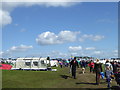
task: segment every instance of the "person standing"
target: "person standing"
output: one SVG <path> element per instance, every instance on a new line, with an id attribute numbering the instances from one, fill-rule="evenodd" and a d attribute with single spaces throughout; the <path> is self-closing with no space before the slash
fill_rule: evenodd
<path id="1" fill-rule="evenodd" d="M 115 74 L 115 79 L 117 83 L 119 86 L 120 89 L 120 68 L 118 68 L 116 73 Z"/>
<path id="2" fill-rule="evenodd" d="M 117 70 L 118 66 L 117 61 L 113 61 L 113 65 L 112 63 L 113 69 L 113 73 L 117 73 Z"/>
<path id="3" fill-rule="evenodd" d="M 76 78 L 76 67 L 80 67 L 78 65 L 77 59 L 76 61 L 76 57 L 74 57 L 74 58 L 70 63 L 70 67 L 72 72 L 72 76 L 75 80 Z"/>
<path id="4" fill-rule="evenodd" d="M 99 62 L 99 59 L 97 59 L 94 67 L 94 70 L 96 74 L 96 84 L 99 85 L 100 83 L 100 72 L 104 71 L 102 69 L 102 63 Z"/>
<path id="5" fill-rule="evenodd" d="M 63 62 L 61 60 L 59 63 L 61 68 L 62 68 L 63 64 Z"/>

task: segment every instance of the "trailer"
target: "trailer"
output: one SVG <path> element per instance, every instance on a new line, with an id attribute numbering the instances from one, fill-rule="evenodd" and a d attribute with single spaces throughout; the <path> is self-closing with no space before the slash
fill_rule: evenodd
<path id="1" fill-rule="evenodd" d="M 16 63 L 15 61 L 11 70 L 47 70 L 47 58 L 17 58 Z"/>

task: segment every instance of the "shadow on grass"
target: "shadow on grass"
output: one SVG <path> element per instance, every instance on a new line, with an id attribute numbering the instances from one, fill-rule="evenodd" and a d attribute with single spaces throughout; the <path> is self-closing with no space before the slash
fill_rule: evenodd
<path id="1" fill-rule="evenodd" d="M 100 84 L 106 84 L 108 82 L 100 82 Z"/>
<path id="2" fill-rule="evenodd" d="M 82 82 L 78 83 L 75 84 L 87 84 L 94 85 L 98 85 L 95 83 L 85 82 Z M 107 82 L 100 82 L 100 84 L 105 84 Z"/>
<path id="3" fill-rule="evenodd" d="M 112 86 L 111 89 L 120 90 L 120 87 L 118 86 Z"/>
<path id="4" fill-rule="evenodd" d="M 64 75 L 59 75 L 63 78 L 66 79 L 70 78 L 70 76 Z"/>
<path id="5" fill-rule="evenodd" d="M 96 83 L 92 83 L 86 82 L 81 82 L 79 83 L 75 83 L 78 84 L 87 84 L 94 85 L 98 85 Z"/>

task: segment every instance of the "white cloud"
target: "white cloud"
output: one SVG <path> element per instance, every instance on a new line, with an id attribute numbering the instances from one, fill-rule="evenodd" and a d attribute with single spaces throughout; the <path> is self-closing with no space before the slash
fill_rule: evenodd
<path id="1" fill-rule="evenodd" d="M 0 0 L 0 1 L 9 2 L 118 2 L 120 0 Z"/>
<path id="2" fill-rule="evenodd" d="M 113 53 L 114 57 L 118 57 L 118 50 L 114 50 Z"/>
<path id="3" fill-rule="evenodd" d="M 9 49 L 9 52 L 21 52 L 26 51 L 33 48 L 32 46 L 21 45 L 19 46 L 14 46 Z"/>
<path id="4" fill-rule="evenodd" d="M 54 35 L 56 34 L 51 32 L 47 31 L 49 32 L 45 32 L 41 34 L 40 34 L 36 40 L 37 43 L 41 45 L 47 45 L 58 44 L 62 43 L 62 42 L 58 40 L 58 36 L 56 35 Z"/>
<path id="5" fill-rule="evenodd" d="M 82 47 L 80 46 L 71 46 L 68 48 L 70 52 L 71 50 L 73 52 L 82 50 Z"/>
<path id="6" fill-rule="evenodd" d="M 88 47 L 86 48 L 84 49 L 86 50 L 95 50 L 95 47 Z"/>
<path id="7" fill-rule="evenodd" d="M 36 38 L 36 42 L 40 45 L 49 45 L 56 44 L 60 44 L 68 42 L 74 42 L 76 39 L 78 33 L 79 35 L 79 32 L 65 31 L 58 32 L 60 33 L 57 35 L 55 33 L 51 32 L 47 31 L 49 32 L 44 32 L 39 35 L 38 34 L 38 38 Z"/>
<path id="8" fill-rule="evenodd" d="M 8 1 L 10 2 L 5 2 L 5 1 L 1 4 L 3 4 L 3 10 L 11 11 L 12 10 L 17 7 L 28 7 L 36 5 L 48 7 L 52 6 L 50 7 L 67 7 L 77 4 L 77 2 L 67 2 L 67 0 L 56 0 L 58 1 L 53 0 L 49 0 L 47 1 L 43 0 L 37 1 L 39 0 L 18 0 L 14 2 L 12 2 Z M 71 1 L 73 0 L 69 0 Z"/>
<path id="9" fill-rule="evenodd" d="M 1 11 L 4 15 L 3 14 L 4 18 L 2 19 L 0 19 L 0 26 L 3 26 L 1 25 L 5 26 L 9 24 L 11 24 L 12 20 L 12 17 L 10 15 L 11 11 L 18 7 L 29 7 L 35 5 L 43 6 L 48 7 L 52 6 L 53 7 L 67 7 L 78 4 L 79 1 L 79 3 L 82 2 L 96 2 L 96 0 L 88 0 L 90 1 L 86 0 L 0 0 L 0 4 L 1 8 L 0 6 L 1 13 L 0 11 L 0 16 L 2 16 Z M 114 2 L 118 2 L 118 0 L 97 0 L 97 2 L 110 2 L 110 1 Z"/>
<path id="10" fill-rule="evenodd" d="M 118 53 L 118 50 L 115 50 L 112 52 L 117 53 Z"/>
<path id="11" fill-rule="evenodd" d="M 80 43 L 81 42 L 82 42 L 86 40 L 98 41 L 104 38 L 104 36 L 100 35 L 95 35 L 89 34 L 91 35 L 85 34 L 83 35 L 79 38 Z"/>
<path id="12" fill-rule="evenodd" d="M 19 46 L 13 46 L 9 49 L 4 52 L 0 52 L 0 56 L 4 57 L 8 57 L 12 55 L 14 54 L 12 53 L 18 54 L 16 53 L 23 52 L 28 51 L 28 50 L 33 48 L 33 46 L 21 45 Z"/>
<path id="13" fill-rule="evenodd" d="M 2 27 L 8 24 L 11 24 L 12 20 L 12 19 L 9 12 L 0 10 L 0 27 Z"/>
<path id="14" fill-rule="evenodd" d="M 36 5 L 48 7 L 52 6 L 50 7 L 67 7 L 77 4 L 76 2 L 67 2 L 67 0 L 56 0 L 58 1 L 54 0 L 46 0 L 48 1 L 42 0 L 37 1 L 39 0 L 8 0 L 10 1 L 5 0 L 4 1 L 0 1 L 0 7 L 1 5 L 0 10 L 0 27 L 3 27 L 7 25 L 12 23 L 12 17 L 10 16 L 11 10 L 12 12 L 15 8 L 20 7 L 28 7 Z M 72 1 L 74 0 L 70 0 L 68 1 Z"/>
<path id="15" fill-rule="evenodd" d="M 48 52 L 43 54 L 42 52 L 42 55 L 46 57 L 47 56 L 49 56 L 51 58 L 66 58 L 67 56 L 67 59 L 69 55 L 66 53 L 65 53 L 58 51 L 51 51 L 53 52 Z"/>
<path id="16" fill-rule="evenodd" d="M 20 32 L 25 32 L 27 30 L 23 28 L 23 29 L 20 30 Z"/>
<path id="17" fill-rule="evenodd" d="M 114 57 L 118 57 L 118 54 L 113 54 Z"/>
<path id="18" fill-rule="evenodd" d="M 61 31 L 58 35 L 59 40 L 62 40 L 64 42 L 74 42 L 76 40 L 77 36 L 77 34 L 81 33 L 80 32 L 76 32 L 68 31 Z"/>
<path id="19" fill-rule="evenodd" d="M 0 58 L 3 57 L 8 57 L 12 55 L 7 51 L 5 52 L 0 52 Z"/>
<path id="20" fill-rule="evenodd" d="M 91 37 L 93 41 L 98 41 L 104 38 L 105 37 L 100 35 L 96 35 L 92 37 Z"/>
<path id="21" fill-rule="evenodd" d="M 101 54 L 101 51 L 95 51 L 92 53 L 96 55 Z"/>
<path id="22" fill-rule="evenodd" d="M 70 54 L 75 56 L 79 54 L 76 52 L 73 52 Z"/>
<path id="23" fill-rule="evenodd" d="M 1 51 L 0 54 L 0 56 L 1 58 L 3 53 L 5 53 Z"/>

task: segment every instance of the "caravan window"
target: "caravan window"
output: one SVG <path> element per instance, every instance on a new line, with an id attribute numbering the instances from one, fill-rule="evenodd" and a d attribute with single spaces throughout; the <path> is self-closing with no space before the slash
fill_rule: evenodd
<path id="1" fill-rule="evenodd" d="M 34 66 L 38 66 L 38 62 L 33 62 Z"/>
<path id="2" fill-rule="evenodd" d="M 41 64 L 45 64 L 43 60 L 42 59 Z"/>
<path id="3" fill-rule="evenodd" d="M 25 62 L 26 67 L 27 66 L 30 66 L 32 64 L 29 62 Z"/>

